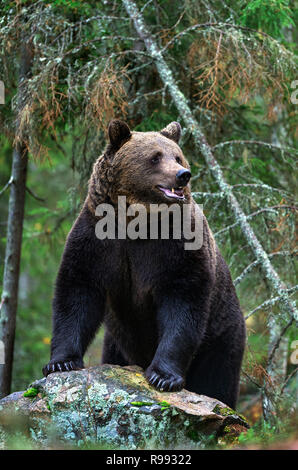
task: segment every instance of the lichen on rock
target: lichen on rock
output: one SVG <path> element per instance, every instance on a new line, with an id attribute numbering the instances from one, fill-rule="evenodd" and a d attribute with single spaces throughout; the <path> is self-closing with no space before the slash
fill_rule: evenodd
<path id="1" fill-rule="evenodd" d="M 248 427 L 244 418 L 215 399 L 183 390 L 176 393 L 159 392 L 147 383 L 140 368 L 104 365 L 78 371 L 55 373 L 30 385 L 26 392 L 20 392 L 9 395 L 0 401 L 0 447 L 5 448 L 14 428 L 13 423 L 21 419 L 22 425 L 18 427 L 18 431 L 30 436 L 33 443 L 42 448 L 99 446 L 103 448 L 130 449 L 178 449 L 205 448 L 211 439 L 215 440 L 228 433 L 227 429 L 231 425 L 235 436 L 235 424 L 239 434 Z M 230 413 L 223 413 L 228 409 Z"/>

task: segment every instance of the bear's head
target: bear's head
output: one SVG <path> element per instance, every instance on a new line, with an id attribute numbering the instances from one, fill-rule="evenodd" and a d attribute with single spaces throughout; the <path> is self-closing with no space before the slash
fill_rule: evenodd
<path id="1" fill-rule="evenodd" d="M 191 197 L 189 180 L 191 176 L 189 165 L 178 144 L 181 134 L 181 125 L 177 122 L 173 122 L 159 132 L 141 132 L 131 131 L 125 122 L 118 120 L 112 120 L 109 125 L 108 132 L 110 141 L 103 156 L 99 158 L 95 165 L 89 186 L 89 195 L 91 187 L 97 187 L 96 193 L 101 195 L 106 192 L 110 201 L 116 204 L 118 196 L 125 196 L 128 204 L 139 203 L 147 206 L 151 203 L 160 204 L 184 203 L 189 202 Z"/>

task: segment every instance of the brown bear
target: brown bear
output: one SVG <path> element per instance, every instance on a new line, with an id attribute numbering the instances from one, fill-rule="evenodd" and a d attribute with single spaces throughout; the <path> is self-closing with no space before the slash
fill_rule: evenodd
<path id="1" fill-rule="evenodd" d="M 100 239 L 96 236 L 96 226 L 99 219 L 96 210 L 103 203 L 115 208 L 115 218 L 119 216 L 117 206 L 118 196 L 126 196 L 127 205 L 142 203 L 148 212 L 152 204 L 177 204 L 180 208 L 187 204 L 192 208 L 192 224 L 196 205 L 191 195 L 189 166 L 178 144 L 181 133 L 180 123 L 173 122 L 159 132 L 131 132 L 126 123 L 115 119 L 109 126 L 109 142 L 103 155 L 95 162 L 85 203 L 68 236 L 57 279 L 53 304 L 53 336 L 51 346 L 51 360 L 43 369 L 44 374 L 83 368 L 83 356 L 100 325 L 104 322 L 105 332 L 102 362 L 122 366 L 136 364 L 142 367 L 150 384 L 163 391 L 176 391 L 185 386 L 188 390 L 218 399 L 235 408 L 238 392 L 240 371 L 245 341 L 245 324 L 228 268 L 217 247 L 205 217 L 202 217 L 203 241 L 198 249 L 186 251 L 184 233 L 178 240 L 171 229 L 168 239 L 151 237 L 134 239 L 119 237 Z"/>

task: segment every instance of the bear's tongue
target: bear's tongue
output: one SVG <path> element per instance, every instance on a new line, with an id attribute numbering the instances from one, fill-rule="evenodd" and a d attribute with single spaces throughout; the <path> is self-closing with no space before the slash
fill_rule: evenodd
<path id="1" fill-rule="evenodd" d="M 169 197 L 181 199 L 185 197 L 184 196 L 183 189 L 176 189 L 172 188 L 172 190 L 170 189 L 159 186 L 159 189 L 162 191 Z"/>

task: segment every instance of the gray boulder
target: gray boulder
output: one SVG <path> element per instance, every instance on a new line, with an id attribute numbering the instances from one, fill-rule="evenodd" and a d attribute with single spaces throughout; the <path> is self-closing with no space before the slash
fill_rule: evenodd
<path id="1" fill-rule="evenodd" d="M 34 447 L 47 448 L 76 447 L 91 448 L 138 449 L 203 449 L 224 439 L 233 440 L 248 427 L 245 418 L 215 399 L 183 390 L 177 393 L 158 392 L 146 382 L 141 368 L 104 365 L 78 371 L 55 373 L 33 383 L 26 392 L 16 392 L 0 400 L 0 447 L 7 448 L 13 434 L 21 434 L 27 437 Z"/>

